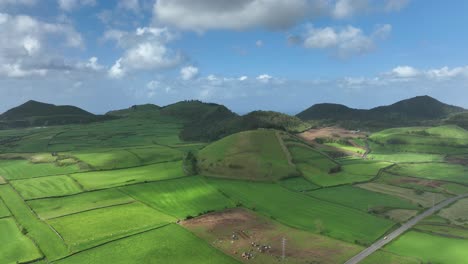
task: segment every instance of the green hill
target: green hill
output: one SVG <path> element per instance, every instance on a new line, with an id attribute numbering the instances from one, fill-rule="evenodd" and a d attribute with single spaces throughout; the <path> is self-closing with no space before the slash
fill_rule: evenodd
<path id="1" fill-rule="evenodd" d="M 87 123 L 109 119 L 109 117 L 95 115 L 79 108 L 74 106 L 58 106 L 31 100 L 17 107 L 11 109 L 0 115 L 0 128 L 19 127 L 42 126 L 55 125 L 74 124 Z"/>
<path id="2" fill-rule="evenodd" d="M 321 123 L 337 123 L 345 127 L 359 127 L 376 129 L 403 126 L 426 125 L 433 125 L 440 124 L 442 120 L 454 114 L 463 112 L 467 110 L 460 107 L 449 105 L 441 102 L 429 96 L 419 96 L 400 101 L 391 105 L 378 107 L 367 110 L 361 109 L 355 109 L 349 108 L 343 105 L 333 104 L 318 104 L 311 107 L 296 115 L 303 120 L 314 121 Z"/>
<path id="3" fill-rule="evenodd" d="M 287 151 L 283 146 L 277 131 L 273 130 L 259 129 L 260 130 L 245 131 L 228 136 L 207 146 L 198 152 L 198 165 L 200 173 L 203 175 L 236 179 L 244 179 L 260 181 L 275 181 L 283 178 L 299 175 L 295 167 L 289 160 Z"/>
<path id="4" fill-rule="evenodd" d="M 110 111 L 105 114 L 109 116 L 122 117 L 141 116 L 145 116 L 153 114 L 161 109 L 161 107 L 153 104 L 145 104 L 143 105 L 134 105 L 129 108 L 125 109 Z"/>

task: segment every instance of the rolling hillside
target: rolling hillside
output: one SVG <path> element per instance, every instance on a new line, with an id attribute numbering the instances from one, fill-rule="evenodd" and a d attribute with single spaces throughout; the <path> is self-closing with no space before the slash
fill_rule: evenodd
<path id="1" fill-rule="evenodd" d="M 446 104 L 428 96 L 419 96 L 400 101 L 388 106 L 381 106 L 367 110 L 361 109 L 354 109 L 338 104 L 317 104 L 296 115 L 301 119 L 309 121 L 315 121 L 321 123 L 338 123 L 343 126 L 348 127 L 361 127 L 374 129 L 414 125 L 432 125 L 442 123 L 444 119 L 448 118 L 452 115 L 468 111 L 463 108 Z M 457 123 L 455 118 L 451 123 Z"/>
<path id="2" fill-rule="evenodd" d="M 79 108 L 74 106 L 58 106 L 51 104 L 43 103 L 31 100 L 17 107 L 11 109 L 0 115 L 0 128 L 17 127 L 43 126 L 54 125 L 74 124 L 87 123 L 109 119 L 109 117 L 95 115 Z"/>

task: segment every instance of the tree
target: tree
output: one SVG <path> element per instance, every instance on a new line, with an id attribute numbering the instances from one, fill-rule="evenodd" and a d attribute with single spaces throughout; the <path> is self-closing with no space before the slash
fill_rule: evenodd
<path id="1" fill-rule="evenodd" d="M 190 151 L 185 155 L 185 156 L 183 160 L 183 167 L 184 171 L 187 176 L 197 175 L 198 174 L 197 159 L 195 155 Z"/>

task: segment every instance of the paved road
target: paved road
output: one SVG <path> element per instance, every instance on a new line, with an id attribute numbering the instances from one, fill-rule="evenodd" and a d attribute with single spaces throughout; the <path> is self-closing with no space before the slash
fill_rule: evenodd
<path id="1" fill-rule="evenodd" d="M 468 194 L 465 194 L 447 199 L 424 212 L 417 216 L 413 218 L 391 233 L 386 236 L 386 239 L 383 238 L 377 241 L 367 248 L 346 262 L 344 264 L 356 264 L 358 263 L 373 253 L 399 236 L 418 223 L 418 222 L 431 215 L 435 212 L 458 200 L 468 197 Z"/>

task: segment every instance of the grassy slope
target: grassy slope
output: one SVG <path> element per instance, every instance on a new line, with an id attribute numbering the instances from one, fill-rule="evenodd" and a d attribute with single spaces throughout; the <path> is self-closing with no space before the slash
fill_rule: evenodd
<path id="1" fill-rule="evenodd" d="M 181 162 L 166 162 L 168 163 L 163 163 L 139 167 L 127 169 L 81 173 L 71 175 L 71 177 L 75 179 L 87 190 L 93 190 L 114 187 L 144 182 L 163 180 L 181 177 L 184 176 L 184 171 L 183 173 Z"/>
<path id="2" fill-rule="evenodd" d="M 122 205 L 88 211 L 52 219 L 47 221 L 51 225 L 60 233 L 71 250 L 75 251 L 87 248 L 131 234 L 167 224 L 173 220 L 173 218 L 152 209 L 140 203 L 131 203 L 133 204 Z"/>
<path id="3" fill-rule="evenodd" d="M 368 212 L 369 209 L 390 208 L 413 209 L 417 209 L 417 207 L 406 200 L 388 195 L 382 194 L 351 186 L 341 186 L 339 187 L 327 188 L 309 192 L 308 195 L 317 198 L 344 205 L 345 206 Z"/>
<path id="4" fill-rule="evenodd" d="M 0 185 L 0 196 L 8 207 L 19 224 L 27 230 L 29 235 L 38 245 L 41 250 L 49 260 L 53 260 L 63 256 L 67 255 L 68 251 L 64 242 L 47 224 L 39 220 L 31 210 L 24 202 L 21 197 L 17 194 L 11 186 L 7 185 Z"/>
<path id="5" fill-rule="evenodd" d="M 122 190 L 134 198 L 170 215 L 172 215 L 180 219 L 189 216 L 194 216 L 210 210 L 218 210 L 235 205 L 217 190 L 208 184 L 200 177 L 190 177 L 180 179 L 152 183 L 148 184 L 123 187 Z"/>
<path id="6" fill-rule="evenodd" d="M 36 178 L 22 180 L 10 181 L 11 185 L 16 189 L 25 200 L 49 197 L 68 195 L 74 194 L 78 193 L 82 191 L 79 185 L 72 179 L 66 175 L 59 176 L 51 176 Z"/>
<path id="7" fill-rule="evenodd" d="M 256 183 L 250 183 L 238 181 L 226 180 L 218 180 L 212 179 L 210 182 L 234 200 L 240 202 L 245 206 L 249 208 L 253 208 L 262 213 L 274 217 L 284 224 L 318 233 L 323 233 L 332 237 L 352 242 L 357 241 L 368 243 L 374 240 L 380 236 L 394 224 L 390 221 L 375 217 L 360 211 L 320 200 L 301 194 L 296 193 L 283 188 L 276 184 Z"/>
<path id="8" fill-rule="evenodd" d="M 27 202 L 30 207 L 43 219 L 47 219 L 80 212 L 83 211 L 101 208 L 109 206 L 128 203 L 134 201 L 133 199 L 119 191 L 112 189 L 108 189 L 110 190 L 96 191 L 83 193 L 66 197 L 56 198 L 49 198 L 30 201 Z"/>
<path id="9" fill-rule="evenodd" d="M 5 218 L 0 220 L 0 244 L 2 245 L 0 248 L 0 259 L 2 263 L 10 263 L 25 262 L 41 258 L 43 256 L 40 252 L 29 238 L 22 234 L 18 228 L 13 218 Z"/>
<path id="10" fill-rule="evenodd" d="M 248 131 L 235 134 L 222 139 L 207 146 L 199 152 L 198 156 L 199 166 L 202 174 L 209 176 L 245 179 L 262 181 L 273 181 L 296 174 L 295 168 L 288 163 L 287 156 L 283 151 L 276 135 L 276 131 L 260 129 L 261 130 Z"/>
<path id="11" fill-rule="evenodd" d="M 385 250 L 401 255 L 416 257 L 424 262 L 437 263 L 465 263 L 468 258 L 468 251 L 465 249 L 468 248 L 468 240 L 449 238 L 437 236 L 413 231 L 409 231 L 386 247 Z"/>
<path id="12" fill-rule="evenodd" d="M 65 174 L 70 173 L 77 172 L 81 169 L 76 165 L 66 166 L 57 166 L 52 163 L 32 163 L 27 160 L 0 160 L 0 175 L 9 180 L 21 179 L 25 179 L 33 177 L 39 177 L 44 176 Z"/>
<path id="13" fill-rule="evenodd" d="M 202 264 L 215 264 L 224 263 L 229 264 L 238 262 L 216 250 L 184 229 L 176 225 L 171 225 L 162 228 L 100 246 L 69 257 L 54 263 L 61 264 L 96 263 L 131 264 L 150 263 L 167 263 L 170 259 L 170 263 L 179 264 L 185 263 Z"/>

